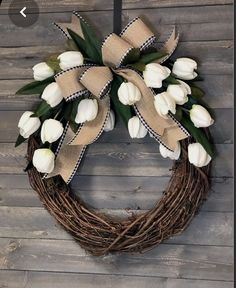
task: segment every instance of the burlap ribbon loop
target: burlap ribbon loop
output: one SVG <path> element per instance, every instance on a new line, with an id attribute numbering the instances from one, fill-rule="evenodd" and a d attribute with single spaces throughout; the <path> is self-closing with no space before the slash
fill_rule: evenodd
<path id="1" fill-rule="evenodd" d="M 122 39 L 129 43 L 135 48 L 139 48 L 141 51 L 144 50 L 156 41 L 156 37 L 146 24 L 138 17 L 137 17 L 128 24 L 123 30 L 120 35 Z"/>
<path id="2" fill-rule="evenodd" d="M 55 80 L 56 82 L 59 86 L 62 92 L 64 99 L 67 101 L 73 100 L 73 99 L 83 95 L 87 93 L 87 89 L 81 84 L 79 80 L 80 76 L 87 68 L 85 67 L 76 67 L 63 71 L 59 73 L 55 76 Z"/>
<path id="3" fill-rule="evenodd" d="M 103 61 L 104 65 L 117 68 L 121 65 L 122 65 L 123 61 L 125 58 L 130 52 L 130 51 L 134 49 L 134 47 L 130 44 L 121 38 L 117 35 L 113 33 L 106 37 L 105 39 L 102 46 L 102 53 Z"/>
<path id="4" fill-rule="evenodd" d="M 80 125 L 78 130 L 75 134 L 68 125 L 67 125 L 57 150 L 56 166 L 52 174 L 48 175 L 49 177 L 60 174 L 67 183 L 71 181 L 79 165 L 87 146 L 97 140 L 103 131 L 110 112 L 110 99 L 108 96 L 114 73 L 133 83 L 138 87 L 142 95 L 141 100 L 137 102 L 134 106 L 136 112 L 143 124 L 156 140 L 164 145 L 171 150 L 175 149 L 178 141 L 188 137 L 188 133 L 182 125 L 171 115 L 166 119 L 162 118 L 156 111 L 154 105 L 154 96 L 153 90 L 147 87 L 141 75 L 136 71 L 127 67 L 120 68 L 126 58 L 133 49 L 139 49 L 141 51 L 147 48 L 156 41 L 155 35 L 151 31 L 140 18 L 136 18 L 128 24 L 119 36 L 113 33 L 106 37 L 101 48 L 103 62 L 104 66 L 88 65 L 84 65 L 72 68 L 62 72 L 56 75 L 55 79 L 61 89 L 66 101 L 82 96 L 86 94 L 96 97 L 98 104 L 98 113 L 96 118 L 92 121 L 84 123 Z M 62 23 L 57 25 L 68 38 L 69 33 L 65 32 L 66 28 L 71 29 L 81 37 L 84 37 L 81 25 L 81 21 L 85 21 L 76 13 L 73 14 L 71 23 Z M 167 52 L 165 60 L 173 53 L 178 42 L 178 38 L 173 31 L 169 39 L 167 40 L 162 49 Z M 163 62 L 163 57 L 159 62 Z"/>
<path id="5" fill-rule="evenodd" d="M 132 82 L 138 87 L 141 92 L 142 96 L 140 101 L 136 102 L 134 106 L 135 110 L 141 121 L 148 131 L 152 134 L 155 139 L 171 150 L 175 150 L 178 141 L 185 139 L 188 133 L 177 121 L 175 122 L 171 117 L 167 119 L 162 118 L 156 111 L 154 104 L 154 98 L 155 94 L 148 88 L 140 75 L 136 73 L 136 71 L 129 69 L 119 69 L 115 72 L 121 76 L 128 81 Z"/>
<path id="6" fill-rule="evenodd" d="M 109 86 L 113 80 L 113 76 L 111 71 L 108 67 L 102 66 L 104 67 L 91 66 L 93 67 L 90 67 L 82 74 L 80 78 L 80 82 L 83 86 L 87 88 L 87 90 L 98 98 L 102 98 L 106 95 L 109 90 Z"/>

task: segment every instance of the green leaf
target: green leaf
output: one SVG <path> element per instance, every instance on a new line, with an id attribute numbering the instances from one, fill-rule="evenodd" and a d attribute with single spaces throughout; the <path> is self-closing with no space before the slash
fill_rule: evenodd
<path id="1" fill-rule="evenodd" d="M 102 43 L 101 42 L 97 37 L 93 30 L 85 21 L 81 20 L 80 21 L 81 26 L 85 41 L 87 44 L 87 49 L 89 57 L 89 58 L 93 59 L 96 63 L 102 64 L 102 58 L 101 47 Z"/>
<path id="2" fill-rule="evenodd" d="M 33 115 L 30 116 L 33 117 L 40 117 L 47 113 L 50 113 L 48 112 L 52 109 L 50 105 L 44 100 L 42 100 L 42 101 L 37 108 Z"/>
<path id="3" fill-rule="evenodd" d="M 203 129 L 199 128 L 196 128 L 187 115 L 183 115 L 182 119 L 181 120 L 181 124 L 188 130 L 195 140 L 197 142 L 201 144 L 209 155 L 212 157 L 214 156 L 214 151 L 213 146 L 209 141 L 206 134 Z"/>
<path id="4" fill-rule="evenodd" d="M 177 107 L 176 110 L 176 114 L 173 116 L 180 122 L 181 121 L 183 116 L 183 112 L 180 107 Z"/>
<path id="5" fill-rule="evenodd" d="M 63 116 L 63 118 L 67 121 L 69 121 L 71 118 L 71 114 L 73 106 L 73 101 L 66 103 L 66 105 L 62 112 Z"/>
<path id="6" fill-rule="evenodd" d="M 55 73 L 57 73 L 61 71 L 60 64 L 59 66 L 60 61 L 61 60 L 57 59 L 58 55 L 52 55 L 50 56 L 46 59 L 46 61 L 47 65 L 53 70 L 54 70 Z"/>
<path id="7" fill-rule="evenodd" d="M 130 106 L 128 105 L 124 105 L 119 101 L 118 97 L 117 92 L 122 82 L 123 82 L 121 77 L 115 77 L 112 83 L 111 94 L 111 99 L 113 103 L 114 108 L 116 112 L 122 119 L 127 127 L 128 127 L 128 123 L 129 119 L 133 117 L 133 114 Z"/>
<path id="8" fill-rule="evenodd" d="M 140 56 L 140 50 L 136 48 L 133 48 L 126 56 L 122 64 L 125 65 L 131 64 L 137 62 L 139 60 Z"/>
<path id="9" fill-rule="evenodd" d="M 198 104 L 197 100 L 195 99 L 190 95 L 188 97 L 188 102 L 187 102 L 182 106 L 185 108 L 189 110 L 191 110 L 192 106 L 192 105 L 197 104 Z"/>
<path id="10" fill-rule="evenodd" d="M 68 30 L 67 28 L 69 34 L 74 42 L 77 46 L 79 50 L 80 50 L 84 57 L 88 57 L 89 59 L 89 56 L 87 52 L 87 46 L 86 41 L 73 31 L 72 30 L 68 28 Z"/>
<path id="11" fill-rule="evenodd" d="M 132 64 L 131 66 L 137 70 L 141 72 L 143 72 L 145 69 L 146 64 L 148 64 L 163 57 L 167 55 L 166 53 L 162 52 L 155 52 L 151 53 L 142 55 L 138 62 Z M 127 62 L 128 64 L 133 62 Z"/>
<path id="12" fill-rule="evenodd" d="M 171 75 L 163 81 L 164 83 L 169 85 L 170 84 L 176 84 L 180 85 L 180 84 L 177 79 L 176 79 L 172 76 Z"/>
<path id="13" fill-rule="evenodd" d="M 205 93 L 202 89 L 196 86 L 190 86 L 191 88 L 191 95 L 194 99 L 199 100 L 203 97 L 204 97 Z"/>
<path id="14" fill-rule="evenodd" d="M 73 104 L 71 112 L 70 120 L 74 122 L 75 122 L 75 119 L 77 114 L 78 106 L 80 102 L 82 99 L 82 97 L 79 97 L 79 98 L 73 101 Z"/>
<path id="15" fill-rule="evenodd" d="M 48 85 L 53 82 L 54 82 L 54 77 L 50 77 L 42 81 L 35 81 L 28 84 L 23 87 L 16 92 L 16 95 L 28 95 L 41 94 L 46 87 Z"/>
<path id="16" fill-rule="evenodd" d="M 168 54 L 165 52 L 158 51 L 160 52 L 156 52 L 143 55 L 140 59 L 139 62 L 146 64 L 148 64 L 152 62 L 162 58 L 166 56 Z"/>
<path id="17" fill-rule="evenodd" d="M 79 127 L 79 124 L 76 123 L 72 121 L 71 120 L 69 124 L 70 126 L 70 127 L 74 133 L 76 133 Z"/>
<path id="18" fill-rule="evenodd" d="M 146 66 L 144 63 L 138 62 L 136 63 L 131 64 L 131 68 L 132 67 L 137 70 L 141 72 L 143 72 L 145 70 L 145 66 Z"/>
<path id="19" fill-rule="evenodd" d="M 79 124 L 75 123 L 75 119 L 77 112 L 78 104 L 82 99 L 80 96 L 80 98 L 73 101 L 74 102 L 69 102 L 66 106 L 66 107 L 63 111 L 63 118 L 67 121 L 69 121 L 69 124 L 73 132 L 76 133 L 77 129 L 78 131 Z"/>
<path id="20" fill-rule="evenodd" d="M 15 143 L 15 147 L 17 147 L 27 140 L 27 139 L 22 136 L 19 134 Z"/>

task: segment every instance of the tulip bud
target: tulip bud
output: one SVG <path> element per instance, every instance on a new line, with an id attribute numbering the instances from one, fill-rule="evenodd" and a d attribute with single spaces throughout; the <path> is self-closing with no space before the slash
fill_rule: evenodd
<path id="1" fill-rule="evenodd" d="M 20 135 L 26 139 L 35 132 L 37 131 L 40 126 L 40 119 L 37 117 L 29 117 L 34 114 L 34 113 L 30 111 L 25 111 L 27 112 L 24 112 L 20 119 L 18 123 L 18 127 L 20 130 Z"/>
<path id="2" fill-rule="evenodd" d="M 188 158 L 190 163 L 197 167 L 203 167 L 207 165 L 208 165 L 211 160 L 211 157 L 206 151 L 200 143 L 192 143 L 194 144 L 189 144 L 188 149 Z"/>
<path id="3" fill-rule="evenodd" d="M 112 131 L 114 129 L 115 121 L 115 115 L 113 111 L 111 109 L 107 120 L 107 121 L 105 125 L 104 130 L 106 132 Z"/>
<path id="4" fill-rule="evenodd" d="M 83 65 L 84 61 L 84 59 L 82 53 L 77 51 L 68 51 L 59 55 L 57 59 L 61 60 L 60 61 L 59 65 L 62 70 L 66 70 L 73 67 Z"/>
<path id="5" fill-rule="evenodd" d="M 37 81 L 42 81 L 54 75 L 54 71 L 48 66 L 46 62 L 42 62 L 37 64 L 32 68 L 33 70 L 34 79 Z"/>
<path id="6" fill-rule="evenodd" d="M 189 58 L 178 58 L 175 62 L 173 66 L 172 73 L 176 75 L 179 78 L 185 80 L 191 80 L 197 77 L 198 74 L 193 70 L 197 69 L 197 62 Z"/>
<path id="7" fill-rule="evenodd" d="M 43 92 L 41 98 L 45 100 L 51 107 L 54 107 L 58 105 L 63 99 L 63 97 L 62 92 L 59 86 L 55 81 L 47 86 L 46 87 Z"/>
<path id="8" fill-rule="evenodd" d="M 190 116 L 192 123 L 193 121 L 194 126 L 198 128 L 203 127 L 207 127 L 211 126 L 214 122 L 214 121 L 209 113 L 204 107 L 200 105 L 194 104 L 193 106 L 192 104 L 192 108 L 190 111 Z"/>
<path id="9" fill-rule="evenodd" d="M 187 95 L 190 94 L 191 94 L 191 89 L 189 85 L 184 82 L 180 80 L 178 80 L 180 84 L 173 84 L 169 85 L 167 89 L 167 93 L 173 98 L 176 103 L 176 104 L 181 105 L 186 104 L 184 103 L 188 102 L 188 98 Z"/>
<path id="10" fill-rule="evenodd" d="M 164 92 L 159 94 L 158 94 L 155 96 L 154 105 L 157 112 L 160 116 L 166 119 L 169 118 L 166 116 L 170 110 L 174 115 L 176 112 L 176 104 L 172 97 L 166 92 Z"/>
<path id="11" fill-rule="evenodd" d="M 41 137 L 42 143 L 43 143 L 47 142 L 52 143 L 58 140 L 61 136 L 63 132 L 63 125 L 57 120 L 52 119 L 48 119 L 44 121 L 44 122 L 41 129 Z"/>
<path id="12" fill-rule="evenodd" d="M 130 118 L 128 122 L 128 130 L 131 138 L 144 138 L 146 136 L 147 132 L 147 130 L 143 125 L 137 116 L 133 116 L 135 117 Z"/>
<path id="13" fill-rule="evenodd" d="M 78 124 L 83 123 L 87 121 L 91 121 L 95 119 L 97 115 L 98 111 L 98 104 L 96 99 L 84 99 L 82 100 L 81 100 L 78 106 L 77 113 L 75 120 L 76 123 Z"/>
<path id="14" fill-rule="evenodd" d="M 138 87 L 137 87 L 131 82 L 123 82 L 120 86 L 118 90 L 118 97 L 121 103 L 125 105 L 132 105 L 141 99 L 141 93 Z"/>
<path id="15" fill-rule="evenodd" d="M 173 160 L 178 160 L 180 156 L 181 152 L 181 147 L 179 142 L 177 142 L 177 145 L 174 151 L 171 151 L 164 146 L 165 145 L 160 144 L 159 148 L 160 154 L 163 156 L 161 157 L 167 158 L 167 157 Z"/>
<path id="16" fill-rule="evenodd" d="M 53 152 L 49 149 L 45 148 L 39 148 L 41 149 L 36 149 L 34 152 L 32 162 L 37 171 L 41 173 L 50 173 L 52 172 L 54 168 L 54 164 L 55 156 Z"/>
<path id="17" fill-rule="evenodd" d="M 162 81 L 169 77 L 169 76 L 171 73 L 170 69 L 157 63 L 149 63 L 151 64 L 147 64 L 143 73 L 144 81 L 146 83 L 147 87 L 157 88 L 161 88 L 162 86 Z"/>

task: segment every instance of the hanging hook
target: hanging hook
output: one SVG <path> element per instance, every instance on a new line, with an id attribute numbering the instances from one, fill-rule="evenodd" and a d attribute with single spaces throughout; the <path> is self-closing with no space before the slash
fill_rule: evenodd
<path id="1" fill-rule="evenodd" d="M 122 0 L 114 0 L 113 15 L 113 32 L 117 34 L 120 34 L 122 25 Z"/>

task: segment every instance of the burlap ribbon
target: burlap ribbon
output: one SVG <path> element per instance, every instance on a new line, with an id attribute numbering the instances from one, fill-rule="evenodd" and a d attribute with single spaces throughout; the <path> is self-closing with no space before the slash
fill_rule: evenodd
<path id="1" fill-rule="evenodd" d="M 60 174 L 65 182 L 69 183 L 72 179 L 80 163 L 87 145 L 91 144 L 99 138 L 103 131 L 110 112 L 110 100 L 109 96 L 110 88 L 114 73 L 135 84 L 140 90 L 142 95 L 141 100 L 137 102 L 134 106 L 136 112 L 143 124 L 156 140 L 164 145 L 169 149 L 174 151 L 178 141 L 190 136 L 184 127 L 170 114 L 168 120 L 159 116 L 154 107 L 154 96 L 153 90 L 147 87 L 141 75 L 136 71 L 124 65 L 125 57 L 134 49 L 139 49 L 143 51 L 156 41 L 155 35 L 152 32 L 143 22 L 140 18 L 134 18 L 125 28 L 119 36 L 113 33 L 107 36 L 103 42 L 101 49 L 104 66 L 84 65 L 72 68 L 61 72 L 54 77 L 62 91 L 66 101 L 70 101 L 83 95 L 89 95 L 96 98 L 98 102 L 98 114 L 95 120 L 81 124 L 76 134 L 72 131 L 68 124 L 67 124 L 56 152 L 57 157 L 54 172 L 46 176 L 51 177 Z M 69 34 L 66 29 L 69 28 L 83 38 L 84 36 L 81 27 L 81 21 L 85 21 L 75 12 L 72 17 L 71 23 L 59 23 L 55 25 L 69 38 Z M 162 48 L 168 55 L 156 62 L 161 63 L 167 59 L 172 54 L 176 47 L 178 42 L 178 34 L 176 37 L 174 29 L 171 35 Z"/>

